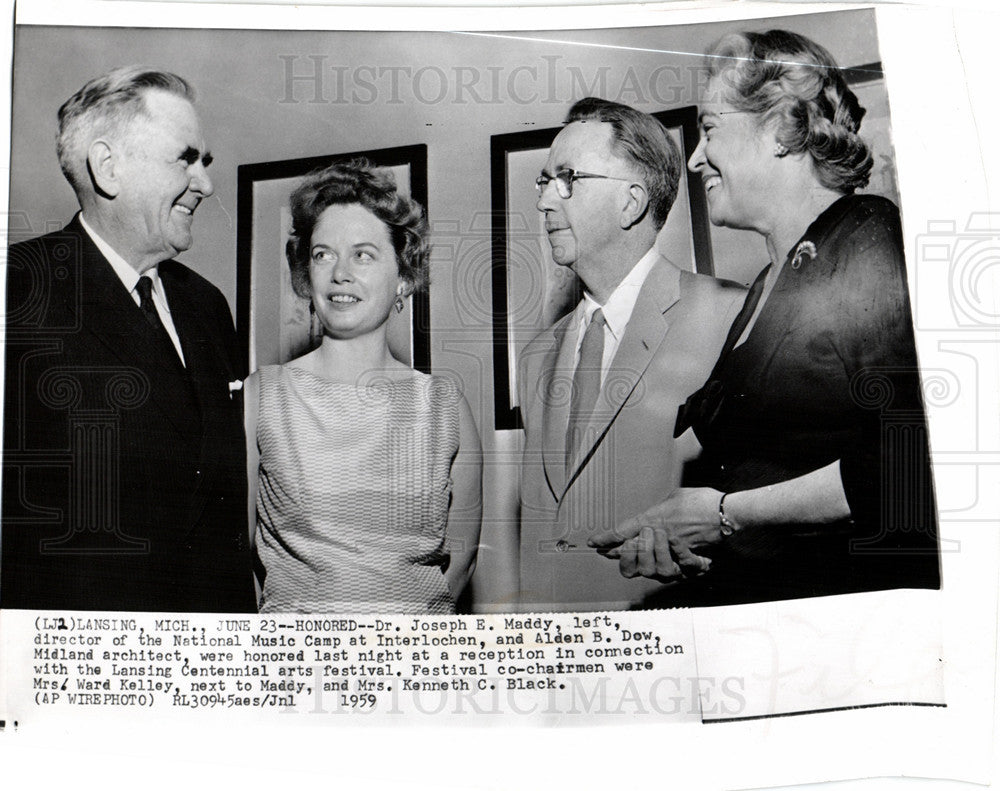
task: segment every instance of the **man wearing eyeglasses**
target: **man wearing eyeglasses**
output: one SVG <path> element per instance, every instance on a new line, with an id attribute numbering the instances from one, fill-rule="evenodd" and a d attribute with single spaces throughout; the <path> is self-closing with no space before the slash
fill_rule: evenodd
<path id="1" fill-rule="evenodd" d="M 521 492 L 520 572 L 522 610 L 611 610 L 669 605 L 663 584 L 645 578 L 625 579 L 587 544 L 587 538 L 651 507 L 679 485 L 683 464 L 698 453 L 697 441 L 689 435 L 674 440 L 672 429 L 679 405 L 706 380 L 746 292 L 739 285 L 691 272 L 687 260 L 676 265 L 657 252 L 656 240 L 677 194 L 682 163 L 680 152 L 662 125 L 654 117 L 618 103 L 590 97 L 575 103 L 551 147 L 545 167 L 536 184 L 554 261 L 577 274 L 586 293 L 575 309 L 531 342 L 519 359 L 518 394 L 526 435 Z"/>

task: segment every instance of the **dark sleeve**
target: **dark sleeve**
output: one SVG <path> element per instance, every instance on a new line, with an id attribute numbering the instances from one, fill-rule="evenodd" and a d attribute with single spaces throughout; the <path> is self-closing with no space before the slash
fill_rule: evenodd
<path id="1" fill-rule="evenodd" d="M 227 612 L 256 612 L 256 596 L 253 584 L 253 564 L 248 530 L 246 449 L 241 391 L 215 404 L 210 412 L 203 406 L 203 428 L 217 460 L 214 466 L 213 495 L 206 512 L 196 552 L 198 566 L 192 578 L 205 581 L 191 610 Z M 197 298 L 205 317 L 204 324 L 228 370 L 211 372 L 214 393 L 229 382 L 246 377 L 246 361 L 241 351 L 228 302 L 220 291 L 205 279 L 198 277 Z"/>
<path id="2" fill-rule="evenodd" d="M 54 435 L 65 444 L 51 413 L 38 407 L 37 392 L 31 369 L 23 364 L 26 358 L 45 348 L 46 334 L 44 305 L 52 290 L 43 277 L 50 271 L 44 249 L 38 239 L 10 246 L 7 251 L 5 335 L 4 352 L 3 479 L 0 507 L 3 523 L 0 533 L 0 605 L 4 608 L 36 608 L 52 588 L 50 576 L 43 574 L 45 567 L 39 547 L 43 536 L 57 535 L 58 523 L 51 527 L 51 514 L 67 507 L 62 493 L 68 488 L 56 465 L 46 465 L 29 480 L 27 457 L 46 444 L 37 437 Z M 30 504 L 39 491 L 51 493 L 47 500 L 48 514 Z"/>
<path id="3" fill-rule="evenodd" d="M 848 379 L 852 414 L 856 415 L 855 441 L 841 455 L 841 475 L 852 516 L 862 535 L 870 535 L 882 549 L 896 549 L 933 538 L 936 546 L 936 516 L 930 472 L 927 433 L 915 347 L 898 210 L 886 200 L 867 202 L 838 246 L 839 259 L 832 298 L 837 299 L 842 322 L 834 344 L 843 361 Z"/>
<path id="4" fill-rule="evenodd" d="M 216 317 L 216 322 L 220 329 L 220 335 L 234 374 L 234 379 L 245 379 L 248 374 L 248 363 L 234 325 L 234 320 L 228 302 L 219 290 L 213 287 L 213 304 Z"/>
<path id="5" fill-rule="evenodd" d="M 837 309 L 842 318 L 842 336 L 836 343 L 849 375 L 854 376 L 863 371 L 886 371 L 907 368 L 914 374 L 916 361 L 900 223 L 897 213 L 881 206 L 878 211 L 866 212 L 839 243 L 835 252 L 838 258 L 836 278 L 832 284 L 838 295 Z"/>

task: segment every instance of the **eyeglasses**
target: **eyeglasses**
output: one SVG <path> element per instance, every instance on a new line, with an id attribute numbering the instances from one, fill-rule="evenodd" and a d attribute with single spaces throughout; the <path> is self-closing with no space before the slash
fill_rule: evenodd
<path id="1" fill-rule="evenodd" d="M 539 194 L 543 193 L 545 189 L 551 181 L 555 180 L 557 193 L 563 199 L 571 198 L 573 193 L 573 183 L 578 180 L 585 179 L 606 179 L 624 181 L 632 181 L 632 179 L 589 173 L 568 168 L 558 171 L 553 177 L 543 171 L 534 181 Z"/>

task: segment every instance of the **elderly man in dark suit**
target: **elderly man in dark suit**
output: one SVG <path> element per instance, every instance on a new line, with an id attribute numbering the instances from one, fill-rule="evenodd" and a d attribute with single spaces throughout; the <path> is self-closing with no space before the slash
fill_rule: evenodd
<path id="1" fill-rule="evenodd" d="M 539 202 L 555 263 L 573 269 L 586 290 L 576 309 L 534 339 L 521 356 L 518 386 L 526 437 L 521 490 L 520 570 L 521 604 L 523 610 L 592 610 L 663 606 L 663 585 L 651 579 L 623 579 L 617 568 L 588 547 L 587 539 L 658 502 L 679 485 L 684 463 L 698 454 L 697 442 L 686 436 L 675 440 L 670 432 L 679 406 L 707 377 L 746 293 L 743 287 L 677 267 L 656 251 L 655 242 L 676 196 L 682 163 L 678 148 L 656 118 L 621 104 L 591 98 L 575 103 L 552 147 L 539 181 Z"/>
<path id="2" fill-rule="evenodd" d="M 82 211 L 61 231 L 11 246 L 8 257 L 6 363 L 0 603 L 4 608 L 238 612 L 255 610 L 246 514 L 245 453 L 238 385 L 243 373 L 228 303 L 216 287 L 172 257 L 192 246 L 192 218 L 201 201 L 214 192 L 206 167 L 211 163 L 189 85 L 177 75 L 130 66 L 91 80 L 59 109 L 59 163 L 77 196 Z"/>

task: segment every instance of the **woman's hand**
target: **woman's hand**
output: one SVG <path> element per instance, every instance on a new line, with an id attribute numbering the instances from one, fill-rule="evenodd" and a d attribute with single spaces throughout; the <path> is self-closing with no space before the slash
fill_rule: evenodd
<path id="1" fill-rule="evenodd" d="M 708 571 L 712 560 L 697 554 L 698 550 L 719 543 L 723 538 L 719 521 L 719 502 L 723 494 L 713 488 L 680 489 L 676 490 L 663 502 L 624 522 L 616 528 L 590 537 L 587 543 L 609 558 L 618 558 L 621 575 L 627 577 L 644 576 L 666 582 Z"/>
<path id="2" fill-rule="evenodd" d="M 624 522 L 615 529 L 591 536 L 587 543 L 606 556 L 619 559 L 620 571 L 625 577 L 644 576 L 672 582 L 683 575 L 695 575 L 709 571 L 711 560 L 698 554 L 700 550 L 723 541 L 719 509 L 722 492 L 709 488 L 679 488 L 662 503 Z M 771 532 L 785 525 L 824 525 L 847 519 L 851 514 L 840 477 L 840 461 L 835 461 L 824 467 L 795 478 L 768 486 L 731 493 L 726 500 L 726 513 L 735 530 L 748 529 Z"/>

